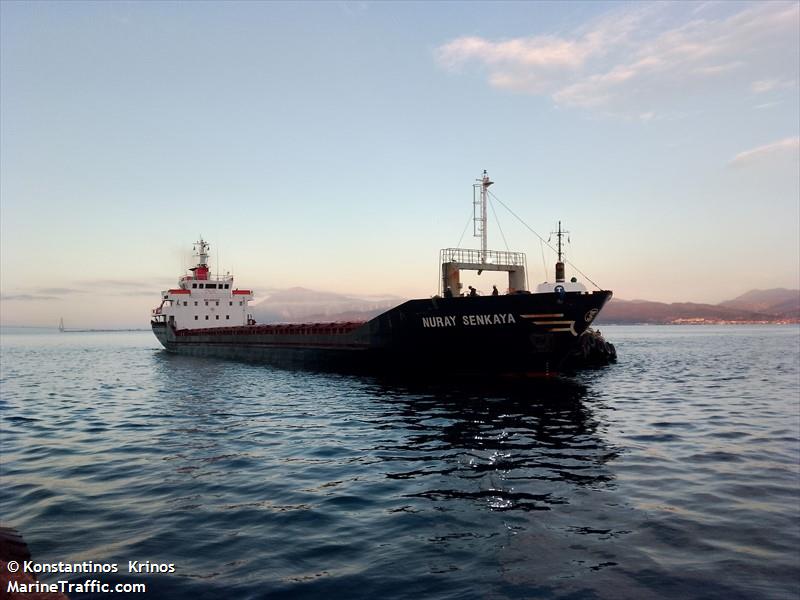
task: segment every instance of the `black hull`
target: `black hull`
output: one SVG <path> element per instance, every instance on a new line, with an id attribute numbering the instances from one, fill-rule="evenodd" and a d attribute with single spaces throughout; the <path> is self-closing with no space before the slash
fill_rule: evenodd
<path id="1" fill-rule="evenodd" d="M 383 371 L 398 373 L 426 373 L 446 375 L 489 373 L 500 374 L 552 374 L 559 371 L 585 331 L 611 296 L 610 291 L 592 293 L 532 294 L 411 300 L 359 326 L 337 330 L 332 325 L 314 325 L 287 327 L 263 325 L 240 327 L 176 331 L 163 323 L 153 323 L 153 332 L 168 351 L 195 356 L 217 357 L 264 362 L 280 366 L 356 372 Z"/>

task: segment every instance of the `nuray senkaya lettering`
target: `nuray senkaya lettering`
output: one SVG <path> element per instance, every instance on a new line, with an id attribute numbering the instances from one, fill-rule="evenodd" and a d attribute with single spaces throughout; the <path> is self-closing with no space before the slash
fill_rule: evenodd
<path id="1" fill-rule="evenodd" d="M 489 325 L 500 325 L 517 323 L 512 313 L 489 314 L 461 315 L 461 321 L 464 326 Z M 422 317 L 422 323 L 424 328 L 435 327 L 456 327 L 457 319 L 456 315 L 446 315 L 441 317 Z"/>

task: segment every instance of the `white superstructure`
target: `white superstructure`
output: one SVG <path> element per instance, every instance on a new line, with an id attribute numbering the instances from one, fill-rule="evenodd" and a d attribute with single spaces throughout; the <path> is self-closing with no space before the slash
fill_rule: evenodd
<path id="1" fill-rule="evenodd" d="M 184 275 L 179 279 L 177 288 L 165 290 L 161 293 L 161 304 L 152 311 L 153 319 L 172 325 L 174 329 L 191 329 L 240 326 L 254 323 L 248 304 L 253 298 L 252 290 L 242 290 L 234 288 L 233 276 L 228 275 L 215 277 L 209 274 L 208 259 L 209 244 L 201 238 L 194 246 L 195 254 L 198 260 L 197 266 L 191 268 L 192 275 Z"/>

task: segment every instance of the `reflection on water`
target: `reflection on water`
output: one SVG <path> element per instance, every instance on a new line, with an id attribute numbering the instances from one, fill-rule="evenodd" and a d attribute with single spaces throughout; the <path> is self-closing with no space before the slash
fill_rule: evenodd
<path id="1" fill-rule="evenodd" d="M 461 389 L 441 386 L 432 390 L 393 388 L 383 394 L 390 398 L 384 418 L 402 426 L 406 436 L 375 448 L 383 460 L 390 463 L 386 476 L 392 478 L 447 482 L 451 487 L 437 487 L 416 492 L 416 496 L 440 501 L 454 498 L 478 500 L 495 510 L 549 510 L 552 505 L 566 504 L 571 493 L 567 490 L 560 496 L 554 483 L 597 486 L 606 484 L 613 478 L 603 464 L 615 457 L 615 451 L 607 447 L 597 434 L 597 424 L 589 408 L 581 401 L 586 389 L 567 381 L 534 381 L 525 385 Z"/>
<path id="2" fill-rule="evenodd" d="M 623 362 L 573 379 L 529 383 L 415 382 L 280 370 L 252 364 L 168 355 L 148 336 L 74 336 L 3 343 L 1 500 L 7 521 L 24 532 L 38 560 L 156 561 L 177 563 L 175 576 L 141 575 L 159 597 L 190 598 L 362 597 L 491 598 L 571 597 L 696 598 L 779 597 L 797 588 L 797 501 L 796 436 L 785 422 L 793 417 L 791 360 L 779 359 L 788 379 L 772 378 L 774 399 L 764 398 L 715 362 L 706 374 L 699 357 L 720 356 L 730 340 L 682 338 L 671 353 L 657 329 L 645 336 L 641 328 L 628 338 Z M 763 343 L 763 334 L 739 342 L 785 357 L 787 350 Z M 733 393 L 748 399 L 739 406 Z"/>

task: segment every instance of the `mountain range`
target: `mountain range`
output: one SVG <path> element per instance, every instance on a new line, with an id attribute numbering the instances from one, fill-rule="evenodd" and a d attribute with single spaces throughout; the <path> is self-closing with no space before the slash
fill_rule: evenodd
<path id="1" fill-rule="evenodd" d="M 666 303 L 642 300 L 632 300 L 612 299 L 604 308 L 595 323 L 623 324 L 734 323 L 757 323 L 796 322 L 800 321 L 800 290 L 779 288 L 765 290 L 752 290 L 733 299 L 716 304 L 709 304 L 685 302 L 677 303 Z"/>
<path id="2" fill-rule="evenodd" d="M 403 298 L 392 296 L 382 296 L 360 297 L 312 290 L 300 287 L 295 287 L 289 289 L 273 291 L 265 300 L 251 307 L 254 318 L 260 323 L 279 323 L 341 321 L 358 321 L 367 320 L 405 301 Z"/>
<path id="3" fill-rule="evenodd" d="M 687 302 L 667 303 L 643 300 L 612 299 L 601 312 L 596 322 L 600 324 L 663 324 L 686 323 L 757 323 L 800 322 L 800 290 L 779 288 L 764 290 L 752 290 L 733 299 L 716 304 L 708 304 Z M 264 300 L 252 307 L 254 317 L 259 323 L 343 321 L 360 321 L 367 320 L 405 301 L 405 299 L 397 296 L 380 296 L 364 297 L 317 291 L 299 287 L 274 291 Z"/>

